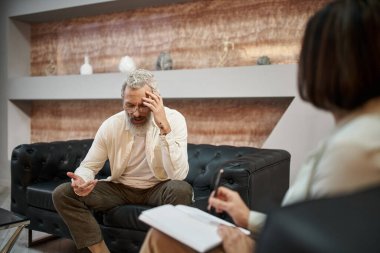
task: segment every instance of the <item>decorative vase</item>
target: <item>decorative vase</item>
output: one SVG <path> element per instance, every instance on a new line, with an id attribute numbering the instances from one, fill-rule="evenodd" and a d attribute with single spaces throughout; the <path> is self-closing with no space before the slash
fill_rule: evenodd
<path id="1" fill-rule="evenodd" d="M 46 66 L 45 71 L 45 75 L 47 76 L 56 75 L 56 64 L 52 58 L 53 57 L 49 57 L 49 64 Z"/>
<path id="2" fill-rule="evenodd" d="M 80 74 L 83 75 L 89 75 L 93 74 L 93 70 L 92 67 L 89 62 L 89 58 L 88 55 L 85 55 L 84 59 L 84 63 L 80 68 Z"/>
<path id="3" fill-rule="evenodd" d="M 127 73 L 131 72 L 132 71 L 136 70 L 136 66 L 134 61 L 131 57 L 127 56 L 123 56 L 125 57 L 122 57 L 119 63 L 119 65 L 118 67 L 120 72 Z"/>

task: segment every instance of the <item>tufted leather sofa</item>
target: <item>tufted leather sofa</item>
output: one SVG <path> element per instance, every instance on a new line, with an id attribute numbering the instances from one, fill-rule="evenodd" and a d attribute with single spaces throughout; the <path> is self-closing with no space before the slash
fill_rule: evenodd
<path id="1" fill-rule="evenodd" d="M 238 191 L 250 208 L 258 211 L 267 212 L 280 206 L 281 200 L 289 185 L 289 175 L 290 155 L 286 150 L 260 149 L 250 147 L 218 146 L 203 144 L 188 144 L 188 158 L 190 166 L 190 170 L 186 180 L 193 186 L 195 198 L 194 206 L 205 211 L 208 197 L 213 189 L 213 179 L 219 168 L 225 168 L 221 184 Z M 29 231 L 40 231 L 57 236 L 71 238 L 68 229 L 56 211 L 53 205 L 51 195 L 56 186 L 68 180 L 66 172 L 75 170 L 83 159 L 92 143 L 92 139 L 26 144 L 15 147 L 12 153 L 11 164 L 11 210 L 29 217 L 31 221 Z M 104 213 L 93 213 L 100 223 L 106 243 L 112 252 L 138 252 L 147 231 L 148 227 L 137 219 L 138 215 L 150 206 L 132 205 L 125 205 L 116 207 Z M 110 174 L 109 164 L 107 161 L 97 178 L 105 178 Z M 221 218 L 230 219 L 226 215 Z"/>

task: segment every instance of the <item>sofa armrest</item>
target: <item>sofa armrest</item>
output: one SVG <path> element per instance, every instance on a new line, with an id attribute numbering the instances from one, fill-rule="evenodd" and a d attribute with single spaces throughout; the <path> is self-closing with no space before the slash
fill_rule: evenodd
<path id="1" fill-rule="evenodd" d="M 192 185 L 194 190 L 195 200 L 194 206 L 206 211 L 209 196 L 214 187 L 214 180 L 220 168 L 224 168 L 224 172 L 221 180 L 222 185 L 232 189 L 238 191 L 244 201 L 251 209 L 263 212 L 267 212 L 272 209 L 280 206 L 283 197 L 289 186 L 290 154 L 286 150 L 272 149 L 263 149 L 251 147 L 243 147 L 223 145 L 219 146 L 204 144 L 188 144 L 188 150 L 190 169 L 186 181 Z"/>
<path id="2" fill-rule="evenodd" d="M 24 215 L 27 205 L 27 197 L 26 190 L 28 186 L 38 183 L 49 181 L 68 181 L 66 173 L 69 171 L 74 171 L 79 165 L 86 155 L 91 144 L 92 140 L 74 140 L 70 141 L 61 141 L 45 143 L 23 144 L 18 146 L 13 149 L 11 161 L 11 210 Z"/>
<path id="3" fill-rule="evenodd" d="M 250 209 L 266 213 L 281 206 L 282 200 L 289 186 L 290 159 L 290 155 L 286 150 L 266 149 L 257 149 L 255 152 L 244 155 L 236 159 L 228 161 L 221 165 L 224 170 L 222 181 L 222 185 L 237 191 Z"/>

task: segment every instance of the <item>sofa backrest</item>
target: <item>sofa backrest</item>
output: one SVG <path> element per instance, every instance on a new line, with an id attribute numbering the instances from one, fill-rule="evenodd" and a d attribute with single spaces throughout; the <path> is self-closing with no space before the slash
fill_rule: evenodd
<path id="1" fill-rule="evenodd" d="M 30 185 L 31 182 L 35 182 L 51 180 L 55 181 L 60 180 L 68 180 L 66 173 L 70 171 L 74 171 L 85 157 L 94 139 L 86 139 L 84 140 L 56 141 L 52 142 L 45 142 L 29 144 L 23 144 L 15 147 L 12 153 L 11 163 L 12 173 L 16 171 L 22 172 L 24 181 L 21 185 Z M 109 165 L 110 164 L 106 163 L 103 170 L 99 173 L 99 177 L 103 178 L 110 174 Z M 16 170 L 18 166 L 20 169 Z"/>
<path id="2" fill-rule="evenodd" d="M 19 166 L 23 167 L 23 179 L 30 181 L 63 180 L 68 179 L 66 173 L 70 171 L 74 171 L 85 157 L 94 139 L 85 139 L 83 140 L 74 140 L 64 141 L 44 142 L 29 144 L 23 144 L 14 148 L 11 161 L 11 167 L 14 168 Z M 219 146 L 204 144 L 188 144 L 188 158 L 190 169 L 186 181 L 193 185 L 195 182 L 200 188 L 210 184 L 210 173 L 214 174 L 220 165 L 224 162 L 241 157 L 245 154 L 254 152 L 259 149 L 249 147 Z M 97 177 L 104 178 L 110 175 L 110 166 L 108 160 L 97 176 Z M 30 182 L 25 182 L 25 185 L 29 185 Z M 205 182 L 202 180 L 208 178 Z"/>

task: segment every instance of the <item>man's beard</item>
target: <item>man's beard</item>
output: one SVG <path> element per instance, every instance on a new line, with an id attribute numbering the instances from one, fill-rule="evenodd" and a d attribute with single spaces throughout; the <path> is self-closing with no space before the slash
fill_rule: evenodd
<path id="1" fill-rule="evenodd" d="M 140 135 L 145 135 L 151 123 L 151 113 L 149 113 L 146 117 L 146 122 L 143 124 L 136 124 L 132 123 L 131 119 L 134 117 L 130 116 L 127 113 L 127 124 L 129 127 L 130 132 L 135 136 L 137 135 L 142 136 Z"/>

